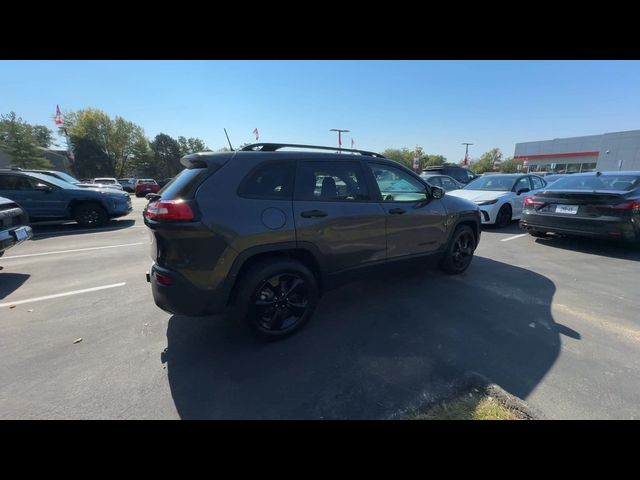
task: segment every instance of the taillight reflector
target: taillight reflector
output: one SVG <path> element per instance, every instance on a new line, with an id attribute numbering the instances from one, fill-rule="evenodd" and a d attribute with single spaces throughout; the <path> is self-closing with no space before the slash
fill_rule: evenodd
<path id="1" fill-rule="evenodd" d="M 174 221 L 186 221 L 195 219 L 194 213 L 190 205 L 183 200 L 161 200 L 149 203 L 144 213 L 145 217 L 151 220 Z"/>
<path id="2" fill-rule="evenodd" d="M 636 200 L 631 200 L 633 201 L 628 201 L 620 204 L 614 205 L 610 208 L 627 210 L 640 209 L 640 201 Z"/>
<path id="3" fill-rule="evenodd" d="M 524 205 L 527 206 L 543 205 L 544 203 L 545 202 L 535 200 L 531 197 L 525 197 L 524 201 Z"/>

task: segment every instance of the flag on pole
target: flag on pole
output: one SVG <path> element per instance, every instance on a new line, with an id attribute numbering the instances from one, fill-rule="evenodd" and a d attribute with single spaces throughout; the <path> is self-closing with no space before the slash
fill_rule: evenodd
<path id="1" fill-rule="evenodd" d="M 257 127 L 253 130 L 252 134 L 253 133 L 255 136 L 257 142 L 259 139 L 259 133 Z"/>
<path id="2" fill-rule="evenodd" d="M 353 149 L 355 144 L 354 140 L 355 139 L 351 138 L 351 148 Z"/>
<path id="3" fill-rule="evenodd" d="M 341 137 L 341 133 L 342 132 L 338 131 L 338 145 L 340 149 L 342 146 Z"/>
<path id="4" fill-rule="evenodd" d="M 468 161 L 468 155 L 469 154 L 465 153 L 465 158 L 464 156 L 463 164 L 464 166 L 468 166 L 469 162 Z"/>
<path id="5" fill-rule="evenodd" d="M 60 110 L 59 105 L 56 106 L 55 124 L 57 125 L 61 125 L 63 122 L 62 123 L 63 118 L 62 114 Z"/>

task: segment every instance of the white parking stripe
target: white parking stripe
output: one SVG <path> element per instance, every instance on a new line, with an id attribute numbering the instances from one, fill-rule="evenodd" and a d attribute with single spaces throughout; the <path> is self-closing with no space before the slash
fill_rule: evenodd
<path id="1" fill-rule="evenodd" d="M 106 246 L 77 249 L 58 251 L 30 254 L 2 257 L 3 262 L 5 260 L 19 258 L 31 257 L 48 255 L 80 252 L 105 249 L 116 248 L 131 246 L 142 245 L 148 242 L 138 242 L 136 243 L 126 244 Z"/>
<path id="2" fill-rule="evenodd" d="M 525 233 L 524 234 L 520 234 L 506 238 L 507 239 L 503 239 L 500 241 L 504 242 L 512 240 L 523 237 L 529 235 Z"/>
<path id="3" fill-rule="evenodd" d="M 126 285 L 126 282 L 122 282 L 120 283 L 114 284 L 73 291 L 57 294 L 50 295 L 29 299 L 18 301 L 3 303 L 0 304 L 0 307 L 8 307 L 12 305 L 17 305 L 45 300 L 78 294 L 91 292 L 113 288 L 122 286 Z"/>
<path id="4" fill-rule="evenodd" d="M 86 229 L 72 230 L 74 229 L 49 232 L 36 233 L 32 236 L 37 237 L 48 236 L 58 234 L 64 234 L 66 233 L 71 234 L 87 232 L 96 233 L 102 233 L 112 231 L 120 230 L 125 231 L 131 228 L 142 228 L 146 225 L 133 225 L 128 227 L 112 227 L 92 229 Z"/>

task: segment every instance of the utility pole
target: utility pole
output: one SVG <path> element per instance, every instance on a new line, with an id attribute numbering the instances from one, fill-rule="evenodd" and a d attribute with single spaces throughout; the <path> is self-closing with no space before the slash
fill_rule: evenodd
<path id="1" fill-rule="evenodd" d="M 341 133 L 350 132 L 350 130 L 342 129 L 330 129 L 330 131 L 333 131 L 338 132 L 338 147 L 340 151 L 342 148 Z"/>

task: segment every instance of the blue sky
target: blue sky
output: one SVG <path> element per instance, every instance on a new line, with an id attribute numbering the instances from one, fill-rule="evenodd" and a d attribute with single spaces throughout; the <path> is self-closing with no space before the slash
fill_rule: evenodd
<path id="1" fill-rule="evenodd" d="M 461 142 L 471 142 L 470 157 L 476 157 L 493 147 L 499 147 L 505 157 L 512 156 L 516 142 L 640 129 L 640 61 L 58 61 L 0 61 L 0 114 L 14 111 L 28 122 L 54 127 L 52 118 L 57 103 L 64 112 L 92 106 L 142 125 L 149 138 L 161 132 L 174 136 L 200 137 L 214 150 L 227 145 L 222 127 L 226 127 L 234 145 L 252 141 L 252 129 L 259 128 L 260 140 L 335 145 L 337 136 L 329 128 L 351 129 L 342 141 L 348 147 L 352 135 L 358 148 L 379 151 L 389 148 L 422 146 L 425 152 L 444 155 L 451 161 L 458 161 L 465 155 Z"/>

